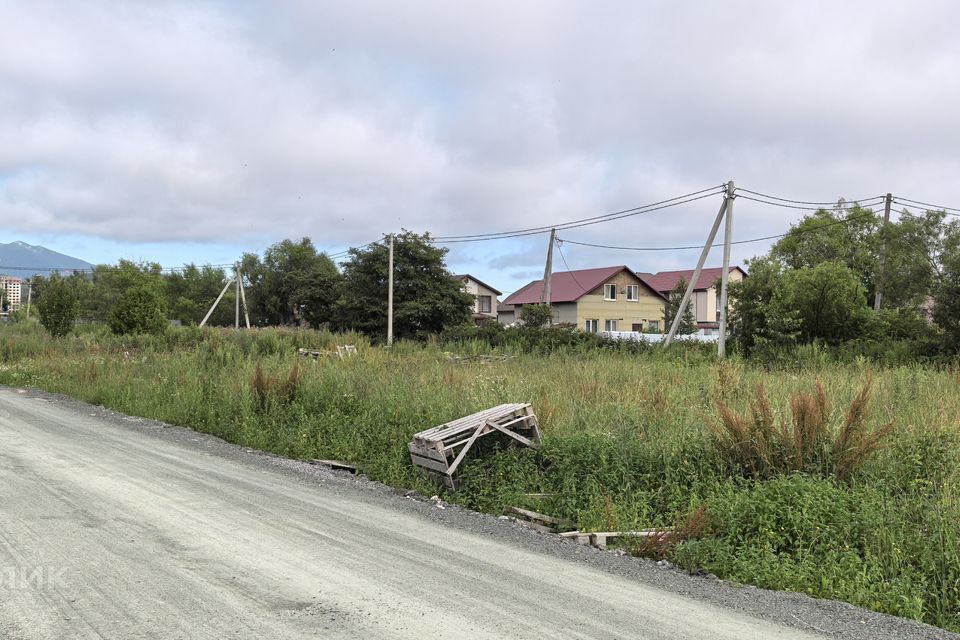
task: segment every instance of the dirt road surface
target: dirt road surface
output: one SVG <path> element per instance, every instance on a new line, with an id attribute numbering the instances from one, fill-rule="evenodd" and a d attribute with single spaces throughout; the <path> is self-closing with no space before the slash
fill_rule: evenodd
<path id="1" fill-rule="evenodd" d="M 260 638 L 721 638 L 756 639 L 953 637 L 928 627 L 794 594 L 780 594 L 688 576 L 646 561 L 588 549 L 493 518 L 397 493 L 370 481 L 239 448 L 215 438 L 40 393 L 0 388 L 0 639 Z"/>

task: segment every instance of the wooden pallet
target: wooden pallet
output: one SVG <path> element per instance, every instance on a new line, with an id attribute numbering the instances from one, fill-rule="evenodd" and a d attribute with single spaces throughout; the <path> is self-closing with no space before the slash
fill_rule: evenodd
<path id="1" fill-rule="evenodd" d="M 413 464 L 440 478 L 449 489 L 455 490 L 458 485 L 457 471 L 471 448 L 479 438 L 500 435 L 506 436 L 526 446 L 539 447 L 541 435 L 537 419 L 529 402 L 502 405 L 461 418 L 415 434 L 414 439 L 408 445 Z"/>

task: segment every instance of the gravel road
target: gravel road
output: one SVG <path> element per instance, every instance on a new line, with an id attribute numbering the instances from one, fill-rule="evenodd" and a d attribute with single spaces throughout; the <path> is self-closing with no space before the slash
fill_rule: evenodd
<path id="1" fill-rule="evenodd" d="M 405 495 L 362 478 L 240 448 L 190 430 L 125 416 L 68 399 L 38 392 L 0 388 L 0 639 L 165 638 L 672 638 L 804 639 L 811 638 L 957 638 L 927 626 L 797 594 L 777 593 L 687 575 L 651 562 L 586 548 L 491 517 Z"/>

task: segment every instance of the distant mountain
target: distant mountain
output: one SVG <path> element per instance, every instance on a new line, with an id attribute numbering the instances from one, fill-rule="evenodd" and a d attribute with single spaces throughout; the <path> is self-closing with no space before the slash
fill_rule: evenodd
<path id="1" fill-rule="evenodd" d="M 35 275 L 48 275 L 54 270 L 59 270 L 64 273 L 68 273 L 73 270 L 90 269 L 93 265 L 83 260 L 53 251 L 41 246 L 35 246 L 19 241 L 6 244 L 0 243 L 0 274 L 16 276 L 25 279 Z"/>

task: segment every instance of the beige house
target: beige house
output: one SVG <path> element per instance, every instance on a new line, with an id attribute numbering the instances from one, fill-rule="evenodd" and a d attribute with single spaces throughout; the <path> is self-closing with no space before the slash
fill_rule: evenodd
<path id="1" fill-rule="evenodd" d="M 502 293 L 488 285 L 468 274 L 453 276 L 462 283 L 464 291 L 474 296 L 473 316 L 475 321 L 492 320 L 496 320 L 498 311 L 498 297 Z"/>
<path id="2" fill-rule="evenodd" d="M 666 298 L 646 283 L 625 265 L 601 268 L 553 273 L 551 279 L 551 305 L 554 311 L 553 322 L 557 324 L 570 324 L 589 332 L 610 331 L 663 331 Z M 501 323 L 510 324 L 517 320 L 524 304 L 539 304 L 544 281 L 537 279 L 506 298 L 500 307 L 498 316 Z"/>
<path id="3" fill-rule="evenodd" d="M 691 301 L 694 315 L 699 328 L 708 331 L 718 329 L 720 316 L 720 298 L 718 284 L 722 274 L 722 267 L 702 269 L 694 289 Z M 695 270 L 681 270 L 679 271 L 667 271 L 650 274 L 638 272 L 638 276 L 664 296 L 668 297 L 681 279 L 689 283 Z M 730 283 L 742 281 L 747 275 L 745 271 L 737 266 L 731 266 L 728 273 L 728 279 Z"/>

